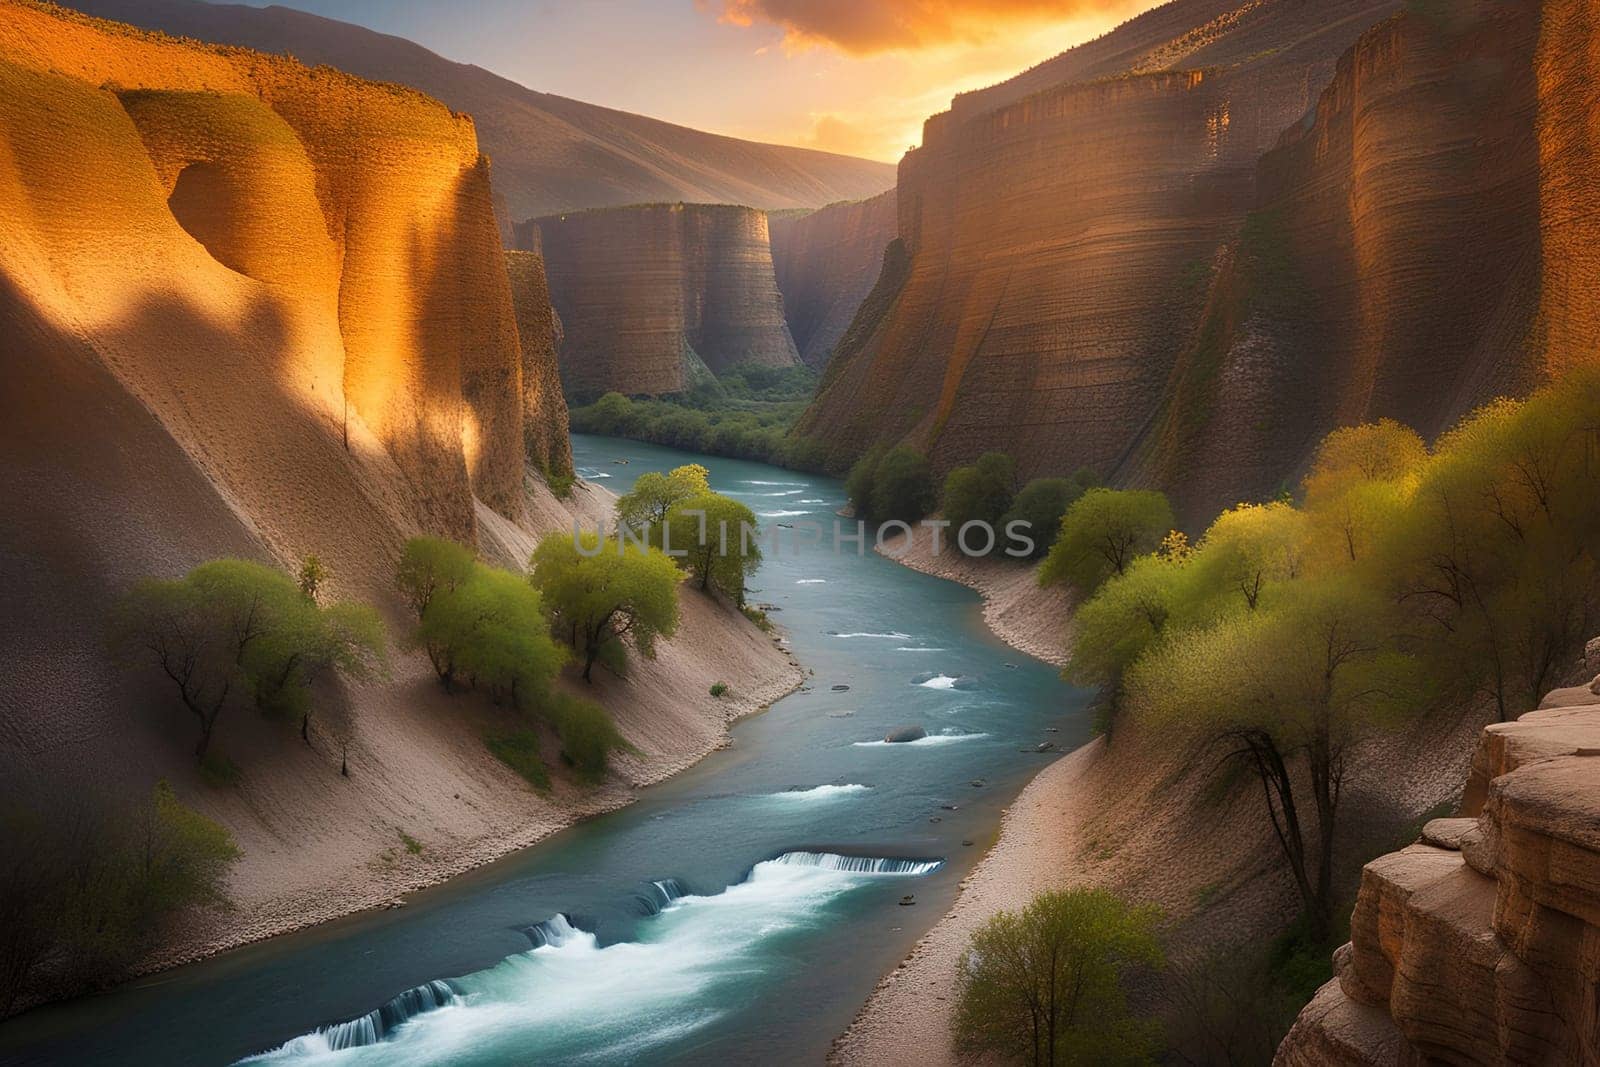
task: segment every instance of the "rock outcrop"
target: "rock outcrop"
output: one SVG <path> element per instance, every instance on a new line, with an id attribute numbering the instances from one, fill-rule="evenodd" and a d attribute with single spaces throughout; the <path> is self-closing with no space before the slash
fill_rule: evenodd
<path id="1" fill-rule="evenodd" d="M 532 220 L 515 228 L 518 247 L 542 251 L 554 305 L 562 321 L 561 378 L 570 396 L 588 398 L 613 390 L 630 395 L 658 395 L 683 391 L 698 375 L 720 373 L 738 365 L 789 366 L 799 362 L 775 281 L 765 213 L 730 205 L 664 204 L 589 211 Z"/>
<path id="2" fill-rule="evenodd" d="M 706 132 L 532 90 L 473 65 L 452 62 L 412 42 L 355 25 L 276 5 L 265 7 L 183 0 L 74 0 L 70 5 L 91 14 L 200 40 L 292 55 L 308 65 L 326 65 L 366 78 L 409 85 L 474 118 L 481 147 L 494 160 L 497 191 L 503 196 L 511 220 L 588 208 L 680 200 L 748 204 L 764 208 L 815 208 L 840 200 L 871 197 L 894 185 L 892 165 L 819 151 L 753 142 Z"/>
<path id="3" fill-rule="evenodd" d="M 828 441 L 839 464 L 877 440 L 903 440 L 927 450 L 942 468 L 997 447 L 1015 454 L 1025 476 L 1090 465 L 1109 475 L 1124 464 L 1157 410 L 1188 321 L 1197 313 L 1209 268 L 1252 204 L 1255 162 L 1285 127 L 1309 111 L 1343 53 L 1363 30 L 1398 7 L 1388 0 L 1208 2 L 1187 0 L 1092 43 L 1025 76 L 1023 83 L 967 95 L 925 124 L 922 145 L 901 160 L 897 189 L 898 236 L 910 258 L 908 276 L 867 342 L 839 366 L 798 429 Z"/>
<path id="4" fill-rule="evenodd" d="M 562 337 L 561 325 L 552 305 L 542 257 L 534 252 L 506 251 L 506 265 L 522 350 L 522 385 L 524 410 L 530 413 L 524 420 L 524 445 L 529 458 L 540 464 L 548 478 L 560 479 L 573 475 L 567 410 L 561 390 L 558 350 Z"/>
<path id="5" fill-rule="evenodd" d="M 1458 817 L 1427 823 L 1420 842 L 1367 864 L 1353 917 L 1350 942 L 1334 955 L 1336 978 L 1319 990 L 1277 1052 L 1278 1066 L 1532 1063 L 1582 1065 L 1600 1062 L 1600 698 L 1588 687 L 1554 692 L 1537 711 L 1484 730 Z"/>
<path id="6" fill-rule="evenodd" d="M 819 369 L 825 366 L 877 279 L 886 245 L 896 237 L 897 223 L 893 190 L 868 200 L 830 205 L 812 213 L 771 216 L 769 225 L 776 281 L 783 298 L 786 320 L 800 356 L 807 365 Z"/>
<path id="7" fill-rule="evenodd" d="M 1393 416 L 1431 437 L 1492 396 L 1524 394 L 1575 364 L 1595 361 L 1600 346 L 1600 184 L 1595 179 L 1600 122 L 1593 81 L 1600 45 L 1591 5 L 1575 0 L 1520 0 L 1411 10 L 1368 31 L 1344 57 L 1311 116 L 1290 128 L 1260 163 L 1257 207 L 1227 268 L 1217 273 L 1204 319 L 1179 359 L 1146 462 L 1153 478 L 1178 490 L 1181 504 L 1202 505 L 1270 494 L 1329 429 L 1352 422 Z"/>

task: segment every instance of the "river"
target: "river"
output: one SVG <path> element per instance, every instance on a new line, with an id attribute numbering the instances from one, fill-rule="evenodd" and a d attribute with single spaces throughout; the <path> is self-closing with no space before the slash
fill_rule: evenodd
<path id="1" fill-rule="evenodd" d="M 1061 683 L 1054 669 L 1003 645 L 982 624 L 979 597 L 964 587 L 917 573 L 848 544 L 836 551 L 829 536 L 816 546 L 781 540 L 753 580 L 752 600 L 772 604 L 799 660 L 814 672 L 807 687 L 733 727 L 734 746 L 641 795 L 639 802 L 408 899 L 406 908 L 359 915 L 160 974 L 108 994 L 42 1009 L 0 1027 L 0 1061 L 170 1065 L 236 1062 L 354 1064 L 817 1063 L 885 972 L 951 904 L 960 881 L 996 834 L 1002 809 L 1051 756 L 1026 751 L 1047 740 L 1066 750 L 1088 738 L 1085 696 Z M 844 496 L 839 482 L 754 463 L 693 455 L 630 441 L 574 436 L 574 457 L 583 475 L 621 493 L 642 473 L 697 461 L 710 469 L 713 488 L 749 503 L 764 523 L 833 523 Z M 913 744 L 884 744 L 887 729 L 920 723 L 929 735 Z"/>

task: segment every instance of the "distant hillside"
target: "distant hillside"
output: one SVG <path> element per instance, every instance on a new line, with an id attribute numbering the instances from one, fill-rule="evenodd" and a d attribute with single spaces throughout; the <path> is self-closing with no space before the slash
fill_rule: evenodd
<path id="1" fill-rule="evenodd" d="M 671 201 L 733 203 L 762 208 L 820 207 L 836 201 L 868 198 L 894 186 L 894 166 L 830 153 L 749 142 L 531 90 L 476 66 L 450 61 L 408 40 L 284 7 L 260 8 L 186 0 L 68 0 L 68 5 L 91 14 L 173 34 L 293 56 L 307 64 L 332 66 L 362 77 L 410 85 L 475 118 L 479 143 L 493 160 L 495 185 L 513 220 L 584 208 Z"/>

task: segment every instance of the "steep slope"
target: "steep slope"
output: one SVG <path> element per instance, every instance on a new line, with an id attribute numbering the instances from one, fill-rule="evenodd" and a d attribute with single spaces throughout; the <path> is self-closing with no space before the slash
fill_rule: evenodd
<path id="1" fill-rule="evenodd" d="M 564 326 L 560 355 L 562 380 L 570 396 L 588 398 L 613 390 L 632 395 L 673 393 L 685 389 L 696 374 L 719 373 L 743 363 L 785 367 L 799 361 L 775 281 L 766 215 L 754 209 L 726 205 L 662 204 L 590 211 L 533 220 L 516 227 L 517 244 L 543 251 L 553 302 Z"/>
<path id="2" fill-rule="evenodd" d="M 773 260 L 778 288 L 783 297 L 786 320 L 802 361 L 815 368 L 824 367 L 876 280 L 886 245 L 896 236 L 895 193 L 891 191 L 865 201 L 829 205 L 813 213 L 774 216 L 769 219 Z"/>
<path id="3" fill-rule="evenodd" d="M 1520 394 L 1577 362 L 1594 361 L 1600 350 L 1600 246 L 1596 226 L 1600 193 L 1594 178 L 1600 112 L 1592 86 L 1600 35 L 1582 3 L 1528 1 L 1455 8 L 1448 19 L 1408 13 L 1369 31 L 1344 58 L 1312 117 L 1290 129 L 1260 164 L 1259 209 L 1244 233 L 1235 269 L 1220 278 L 1195 346 L 1181 356 L 1150 464 L 1155 477 L 1201 505 L 1272 492 L 1323 434 L 1336 425 L 1388 415 L 1435 435 L 1472 407 L 1497 394 Z M 1205 460 L 1221 454 L 1230 458 L 1226 473 Z"/>
<path id="4" fill-rule="evenodd" d="M 1283 128 L 1307 112 L 1339 56 L 1365 28 L 1396 9 L 1391 0 L 1250 0 L 1219 12 L 1217 3 L 1178 2 L 1023 76 L 1019 83 L 969 95 L 925 124 L 923 144 L 901 160 L 897 189 L 898 235 L 910 257 L 908 278 L 861 348 L 830 369 L 830 381 L 798 429 L 829 441 L 840 464 L 876 440 L 904 440 L 929 450 L 941 468 L 995 447 L 1013 452 L 1028 475 L 1089 465 L 1109 474 L 1118 470 L 1154 414 L 1208 269 L 1252 202 L 1255 162 Z M 1085 79 L 1035 88 L 1041 77 Z"/>
<path id="5" fill-rule="evenodd" d="M 523 565 L 539 531 L 605 521 L 610 501 L 583 484 L 561 502 L 526 467 L 571 473 L 564 404 L 554 377 L 554 327 L 536 257 L 513 261 L 510 283 L 471 121 L 418 93 L 247 51 L 186 43 L 24 0 L 0 0 L 0 328 L 8 364 L 0 402 L 0 572 L 7 595 L 0 636 L 10 667 L 0 678 L 0 808 L 71 815 L 79 798 L 146 794 L 158 778 L 231 830 L 244 851 L 230 888 L 237 910 L 174 930 L 164 963 L 377 904 L 629 800 L 631 784 L 663 777 L 719 744 L 727 721 L 778 695 L 798 674 L 786 656 L 732 608 L 686 592 L 680 636 L 605 693 L 621 731 L 640 748 L 605 786 L 585 791 L 560 778 L 550 795 L 536 794 L 486 750 L 480 734 L 506 722 L 499 708 L 443 694 L 422 654 L 396 648 L 392 679 L 357 688 L 320 687 L 308 739 L 242 705 L 224 711 L 217 746 L 243 769 L 236 787 L 208 787 L 193 764 L 194 725 L 164 680 L 110 661 L 105 627 L 116 597 L 138 578 L 174 576 L 207 559 L 233 555 L 291 567 L 313 552 L 332 570 L 327 594 L 376 604 L 398 637 L 405 623 L 391 585 L 403 539 L 425 531 L 475 541 L 486 560 Z M 726 678 L 741 696 L 733 707 L 705 696 L 705 677 Z M 402 829 L 425 846 L 420 856 L 385 865 Z"/>
<path id="6" fill-rule="evenodd" d="M 835 201 L 873 196 L 894 184 L 891 165 L 822 152 L 743 141 L 531 90 L 475 66 L 452 62 L 409 41 L 280 6 L 263 8 L 185 0 L 77 0 L 71 5 L 85 12 L 175 34 L 293 56 L 308 64 L 325 64 L 362 77 L 410 85 L 473 117 L 483 149 L 494 160 L 497 191 L 504 196 L 511 220 L 593 207 L 680 200 L 745 204 L 766 208 L 819 207 Z"/>
<path id="7" fill-rule="evenodd" d="M 1303 1011 L 1273 1060 L 1282 1067 L 1439 1062 L 1471 1064 L 1532 1063 L 1578 1065 L 1600 1061 L 1600 840 L 1600 697 L 1585 686 L 1553 692 L 1538 711 L 1486 728 L 1477 750 L 1459 818 L 1437 819 L 1425 826 L 1420 842 L 1367 864 L 1351 923 L 1351 941 L 1334 956 L 1336 975 Z"/>

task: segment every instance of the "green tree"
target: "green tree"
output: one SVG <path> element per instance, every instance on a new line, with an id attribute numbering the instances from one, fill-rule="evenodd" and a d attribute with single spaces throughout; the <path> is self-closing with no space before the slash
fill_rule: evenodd
<path id="1" fill-rule="evenodd" d="M 1286 502 L 1266 504 L 1243 504 L 1223 512 L 1213 523 L 1195 549 L 1191 560 L 1196 591 L 1213 596 L 1224 611 L 1229 604 L 1241 603 L 1250 610 L 1255 610 L 1270 585 L 1297 577 L 1303 570 L 1308 531 L 1307 516 Z"/>
<path id="2" fill-rule="evenodd" d="M 1045 555 L 1053 544 L 1060 529 L 1062 519 L 1069 507 L 1090 488 L 1098 482 L 1093 472 L 1084 467 L 1070 478 L 1041 478 L 1030 481 L 1018 493 L 1000 521 L 1002 532 L 1014 522 L 1025 523 L 1023 529 L 1034 544 L 1032 559 Z"/>
<path id="3" fill-rule="evenodd" d="M 1153 906 L 1130 906 L 1104 890 L 1074 889 L 1040 895 L 1018 913 L 1001 911 L 978 928 L 959 963 L 954 1032 L 960 1052 L 1037 1065 L 1097 1065 L 1154 1063 L 1159 1027 L 1130 1015 L 1122 983 L 1128 969 L 1136 967 L 1160 967 L 1165 960 L 1155 930 L 1161 914 Z"/>
<path id="4" fill-rule="evenodd" d="M 195 717 L 200 730 L 195 756 L 204 760 L 218 720 L 230 702 L 250 700 L 267 713 L 305 712 L 309 683 L 328 669 L 358 680 L 382 671 L 385 645 L 381 623 L 369 610 L 351 605 L 321 609 L 304 598 L 294 581 L 270 567 L 243 560 L 217 560 L 198 566 L 181 579 L 140 581 L 120 600 L 112 624 L 113 643 L 130 662 L 152 664 L 172 683 L 186 709 Z"/>
<path id="5" fill-rule="evenodd" d="M 549 685 L 566 656 L 550 635 L 539 592 L 516 574 L 475 563 L 471 576 L 457 587 L 434 595 L 422 618 L 413 640 L 426 651 L 445 689 L 462 680 L 520 708 L 547 695 Z"/>
<path id="6" fill-rule="evenodd" d="M 467 581 L 473 574 L 474 560 L 471 550 L 455 542 L 440 538 L 423 536 L 409 539 L 404 547 L 396 575 L 396 585 L 418 619 L 422 618 L 437 592 L 452 590 Z"/>
<path id="7" fill-rule="evenodd" d="M 1192 587 L 1184 560 L 1166 554 L 1152 553 L 1137 558 L 1123 574 L 1110 577 L 1076 612 L 1070 629 L 1071 653 L 1063 676 L 1076 685 L 1106 687 L 1114 701 L 1124 673 L 1165 635 L 1170 620 L 1185 613 L 1187 595 Z"/>
<path id="8" fill-rule="evenodd" d="M 686 552 L 682 559 L 686 568 L 702 590 L 717 589 L 743 607 L 746 581 L 758 569 L 762 556 L 756 537 L 757 520 L 750 508 L 740 502 L 719 494 L 705 493 L 678 503 L 667 516 L 665 545 L 673 552 Z"/>
<path id="9" fill-rule="evenodd" d="M 1086 491 L 1067 511 L 1062 520 L 1060 531 L 1040 570 L 1040 584 L 1047 585 L 1066 582 L 1083 595 L 1091 594 L 1107 577 L 1124 573 L 1135 558 L 1156 548 L 1173 525 L 1173 513 L 1165 495 L 1151 490 L 1117 490 L 1097 488 Z"/>
<path id="10" fill-rule="evenodd" d="M 937 504 L 937 494 L 931 468 L 923 455 L 908 446 L 899 446 L 885 453 L 874 471 L 869 515 L 874 519 L 917 522 L 933 511 Z"/>
<path id="11" fill-rule="evenodd" d="M 1326 938 L 1334 912 L 1333 866 L 1339 810 L 1351 747 L 1423 703 L 1415 660 L 1396 648 L 1397 621 L 1392 605 L 1355 582 L 1344 578 L 1289 584 L 1255 610 L 1239 608 L 1210 625 L 1152 647 L 1127 673 L 1128 700 L 1140 716 L 1163 730 L 1188 731 L 1252 773 L 1260 784 L 1273 830 L 1299 890 L 1315 939 Z"/>
<path id="12" fill-rule="evenodd" d="M 1009 455 L 999 452 L 990 452 L 982 455 L 974 465 L 955 468 L 946 478 L 941 499 L 941 508 L 944 517 L 956 531 L 969 522 L 984 522 L 996 531 L 994 543 L 997 547 L 1005 542 L 1000 520 L 1012 505 L 1016 489 L 1016 464 Z"/>
<path id="13" fill-rule="evenodd" d="M 609 649 L 629 641 L 640 654 L 653 657 L 655 639 L 673 635 L 678 624 L 677 584 L 682 575 L 671 558 L 655 548 L 644 548 L 585 532 L 580 543 L 570 534 L 551 534 L 542 539 L 532 557 L 532 582 L 542 595 L 556 632 L 564 636 L 584 662 L 583 678 L 590 682 L 595 661 Z"/>
<path id="14" fill-rule="evenodd" d="M 616 509 L 618 530 L 631 529 L 647 535 L 648 543 L 659 546 L 662 528 L 668 515 L 674 507 L 692 498 L 709 493 L 709 471 L 700 464 L 688 464 L 664 473 L 648 472 L 640 476 L 631 491 L 618 499 Z"/>

